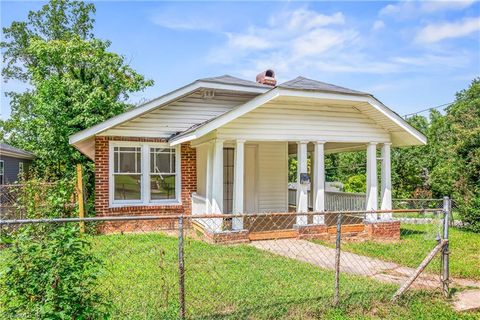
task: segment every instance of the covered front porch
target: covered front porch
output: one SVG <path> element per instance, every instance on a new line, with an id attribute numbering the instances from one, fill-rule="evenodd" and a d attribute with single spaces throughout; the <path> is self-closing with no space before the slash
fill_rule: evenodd
<path id="1" fill-rule="evenodd" d="M 336 216 L 331 214 L 325 215 L 324 212 L 337 211 L 371 211 L 392 209 L 391 189 L 390 142 L 377 142 L 369 141 L 353 143 L 328 141 L 251 141 L 243 139 L 220 139 L 216 137 L 203 141 L 191 142 L 197 153 L 197 192 L 192 195 L 192 215 L 213 214 L 223 214 L 226 218 L 198 219 L 198 226 L 210 233 L 239 232 L 249 233 L 249 239 L 255 239 L 256 233 L 274 237 L 297 236 L 300 229 L 330 227 L 336 224 Z M 365 150 L 367 158 L 366 170 L 367 182 L 367 194 L 349 193 L 326 190 L 325 156 L 330 153 Z M 360 217 L 350 218 L 343 223 L 355 226 L 359 231 L 359 226 L 368 223 L 391 221 L 392 215 L 388 212 L 379 214 L 372 212 Z M 297 161 L 296 189 L 288 182 L 289 157 L 294 156 Z M 231 217 L 231 214 L 248 214 L 241 217 Z M 382 168 L 378 177 L 377 165 Z M 265 215 L 253 215 L 259 213 L 270 213 Z M 297 213 L 311 213 L 304 216 Z M 272 213 L 283 213 L 278 216 Z"/>

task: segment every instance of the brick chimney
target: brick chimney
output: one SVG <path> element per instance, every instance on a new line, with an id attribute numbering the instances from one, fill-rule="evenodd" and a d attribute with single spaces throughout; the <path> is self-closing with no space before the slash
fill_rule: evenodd
<path id="1" fill-rule="evenodd" d="M 269 85 L 271 86 L 275 86 L 277 82 L 275 78 L 275 73 L 273 70 L 269 69 L 267 69 L 267 70 L 260 73 L 256 76 L 256 82 L 263 84 Z"/>

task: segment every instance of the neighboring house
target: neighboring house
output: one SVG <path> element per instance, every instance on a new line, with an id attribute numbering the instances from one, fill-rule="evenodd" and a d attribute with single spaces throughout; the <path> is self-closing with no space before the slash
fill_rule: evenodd
<path id="1" fill-rule="evenodd" d="M 27 151 L 20 149 L 14 147 L 4 143 L 0 143 L 0 184 L 8 184 L 16 182 L 19 180 L 21 174 L 28 171 L 28 168 L 35 157 L 33 154 Z"/>
<path id="2" fill-rule="evenodd" d="M 427 138 L 370 94 L 349 89 L 301 77 L 277 85 L 273 70 L 268 70 L 258 75 L 256 83 L 227 75 L 211 78 L 200 79 L 131 110 L 71 136 L 69 142 L 95 162 L 95 179 L 96 211 L 98 215 L 147 215 L 224 213 L 288 212 L 288 154 L 298 154 L 298 187 L 295 210 L 304 212 L 308 210 L 307 188 L 312 190 L 312 210 L 319 212 L 326 210 L 324 154 L 358 150 L 367 150 L 367 194 L 363 197 L 366 210 L 391 209 L 390 147 L 424 145 Z M 324 225 L 323 215 L 318 215 L 310 222 L 303 216 L 297 216 L 291 226 Z M 229 227 L 221 220 L 214 223 L 202 223 L 205 232 L 218 233 Z M 368 214 L 366 220 L 372 223 L 390 220 L 390 215 Z M 231 226 L 233 230 L 252 229 L 240 218 L 234 218 Z M 310 151 L 313 158 L 313 174 L 307 175 L 307 155 Z M 377 159 L 382 163 L 381 184 L 377 182 Z M 381 157 L 377 157 L 377 149 L 381 149 Z"/>

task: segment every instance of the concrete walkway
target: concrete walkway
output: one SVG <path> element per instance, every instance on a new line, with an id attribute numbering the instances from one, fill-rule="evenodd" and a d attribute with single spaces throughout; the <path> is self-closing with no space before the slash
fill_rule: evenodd
<path id="1" fill-rule="evenodd" d="M 250 244 L 259 249 L 307 263 L 326 269 L 335 270 L 335 249 L 320 245 L 306 240 L 292 239 L 280 239 L 274 240 L 255 241 Z M 387 283 L 402 284 L 414 273 L 415 269 L 398 265 L 398 264 L 347 252 L 341 251 L 340 268 L 341 272 L 364 276 Z M 426 273 L 422 273 L 411 286 L 414 288 L 436 289 L 441 287 L 439 275 L 435 275 Z M 450 285 L 457 288 L 480 288 L 480 283 L 475 281 L 453 278 Z M 464 295 L 471 300 L 480 301 L 480 290 L 474 290 Z M 461 296 L 456 300 L 460 310 L 467 310 L 470 308 L 464 305 L 465 300 Z"/>

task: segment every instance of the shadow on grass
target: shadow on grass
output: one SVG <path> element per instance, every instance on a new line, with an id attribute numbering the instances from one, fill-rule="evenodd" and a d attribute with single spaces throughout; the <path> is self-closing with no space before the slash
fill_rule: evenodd
<path id="1" fill-rule="evenodd" d="M 401 228 L 400 232 L 400 236 L 402 237 L 406 237 L 416 235 L 423 235 L 427 234 L 427 232 L 423 230 L 419 230 L 409 229 Z"/>

